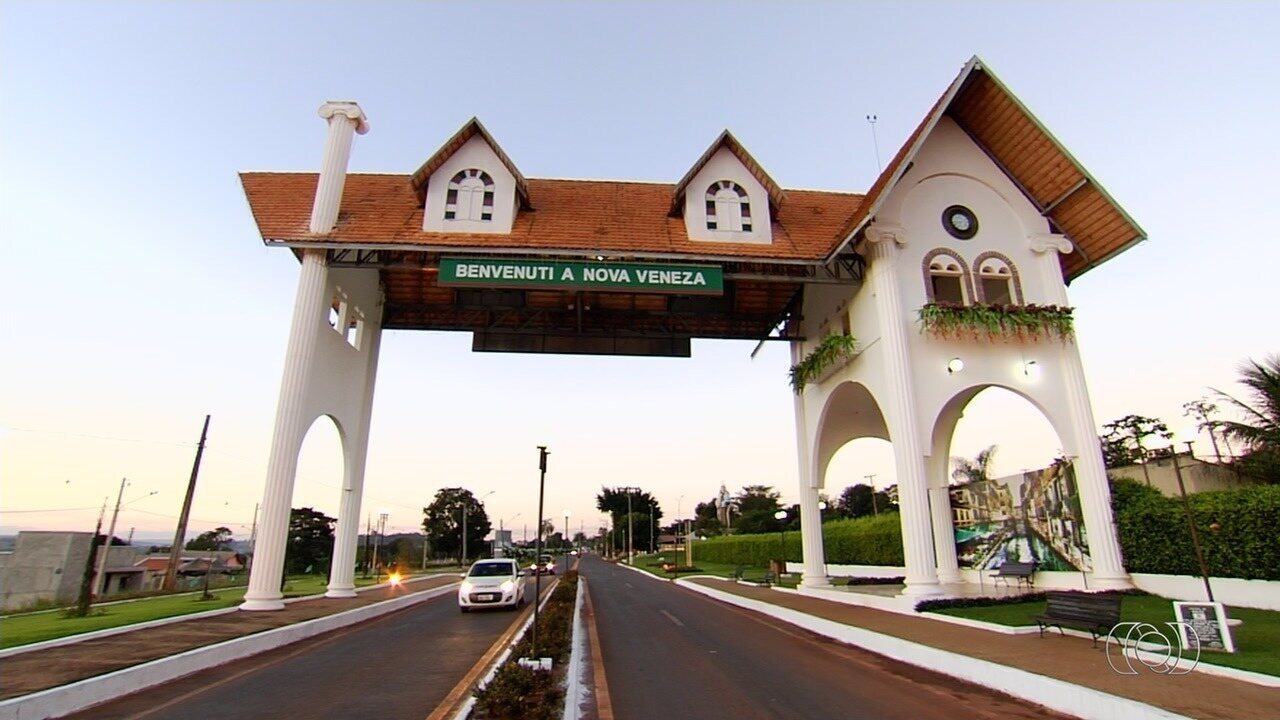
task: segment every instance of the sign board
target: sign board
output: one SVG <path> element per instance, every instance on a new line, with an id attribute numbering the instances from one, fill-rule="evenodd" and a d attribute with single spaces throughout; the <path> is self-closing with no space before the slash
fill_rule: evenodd
<path id="1" fill-rule="evenodd" d="M 677 265 L 492 258 L 459 258 L 445 257 L 440 260 L 439 286 L 462 286 L 529 289 L 596 290 L 628 292 L 722 295 L 724 287 L 722 267 L 706 265 Z"/>
<path id="2" fill-rule="evenodd" d="M 1178 624 L 1183 649 L 1215 650 L 1234 652 L 1234 647 L 1227 624 L 1223 604 L 1215 602 L 1174 602 L 1175 619 Z"/>

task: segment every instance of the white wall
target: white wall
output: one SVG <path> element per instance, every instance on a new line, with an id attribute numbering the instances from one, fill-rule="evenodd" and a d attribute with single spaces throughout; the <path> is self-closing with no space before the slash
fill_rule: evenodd
<path id="1" fill-rule="evenodd" d="M 721 147 L 694 177 L 685 190 L 684 216 L 688 235 L 691 240 L 721 242 L 768 244 L 772 242 L 771 227 L 771 214 L 766 190 L 729 149 Z M 735 232 L 706 229 L 706 191 L 711 184 L 720 180 L 729 180 L 735 182 L 749 194 L 752 232 Z"/>
<path id="2" fill-rule="evenodd" d="M 481 135 L 474 135 L 431 175 L 428 181 L 423 227 L 424 231 L 489 234 L 510 234 L 516 211 L 515 179 Z M 445 201 L 449 182 L 457 173 L 468 168 L 475 168 L 485 171 L 493 179 L 495 188 L 493 215 L 490 221 L 444 220 Z"/>

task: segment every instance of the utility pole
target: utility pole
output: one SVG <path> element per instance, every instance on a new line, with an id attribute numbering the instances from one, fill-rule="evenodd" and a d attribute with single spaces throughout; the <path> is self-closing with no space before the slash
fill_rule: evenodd
<path id="1" fill-rule="evenodd" d="M 104 543 L 105 549 L 99 559 L 97 575 L 93 584 L 94 586 L 93 595 L 98 596 L 105 595 L 106 586 L 106 567 L 113 538 L 124 489 L 127 484 L 127 478 L 122 478 L 115 507 L 108 532 Z"/>
<path id="2" fill-rule="evenodd" d="M 173 591 L 176 586 L 177 572 L 185 539 L 186 530 L 202 456 L 206 441 L 211 416 L 207 414 L 204 422 L 187 489 L 171 549 L 169 563 L 162 588 L 167 591 Z"/>
<path id="3" fill-rule="evenodd" d="M 543 506 L 547 460 L 549 453 L 546 446 L 538 446 L 540 477 L 536 541 L 534 569 L 535 579 L 535 590 L 531 645 L 531 657 L 537 658 L 538 616 L 539 615 L 542 542 Z"/>
<path id="4" fill-rule="evenodd" d="M 1207 565 L 1205 561 L 1191 507 L 1186 493 L 1183 479 L 1175 448 L 1171 446 L 1173 465 L 1191 536 L 1193 546 L 1200 569 L 1209 602 L 1214 602 L 1214 598 L 1210 583 Z M 1191 442 L 1187 442 L 1189 454 L 1191 454 Z"/>
<path id="5" fill-rule="evenodd" d="M 876 490 L 874 484 L 874 480 L 875 474 L 869 474 L 864 476 L 868 479 L 871 490 L 871 496 L 873 507 L 873 513 L 878 516 L 878 504 L 876 496 Z"/>
<path id="6" fill-rule="evenodd" d="M 248 559 L 246 565 L 246 571 L 251 570 L 253 558 L 255 553 L 256 543 L 256 539 L 257 519 L 260 503 L 255 503 L 255 507 L 251 529 L 251 534 L 249 542 L 249 548 Z"/>
<path id="7" fill-rule="evenodd" d="M 467 534 L 466 530 L 467 520 L 467 512 L 465 496 L 462 500 L 461 509 L 462 518 L 461 521 L 461 556 L 460 565 L 465 569 L 467 565 L 466 563 L 467 553 Z"/>
<path id="8" fill-rule="evenodd" d="M 628 509 L 628 520 L 627 543 L 628 563 L 634 566 L 633 518 L 632 513 L 632 499 L 634 494 L 640 492 L 640 489 L 636 487 L 624 487 L 618 489 L 627 493 Z"/>
<path id="9" fill-rule="evenodd" d="M 371 514 L 367 514 L 366 523 L 366 535 L 364 559 L 364 566 L 363 577 L 367 579 L 371 566 L 371 559 L 370 552 L 372 527 L 371 522 Z"/>

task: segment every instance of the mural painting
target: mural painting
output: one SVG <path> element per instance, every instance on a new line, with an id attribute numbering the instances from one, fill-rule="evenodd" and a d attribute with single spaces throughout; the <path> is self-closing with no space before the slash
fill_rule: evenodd
<path id="1" fill-rule="evenodd" d="M 1077 484 L 1071 463 L 1062 462 L 1043 469 L 1001 478 L 952 485 L 949 489 L 955 532 L 958 562 L 961 567 L 988 569 L 998 567 L 1006 561 L 1023 562 L 1035 561 L 1037 570 L 1070 571 L 1092 571 Z"/>

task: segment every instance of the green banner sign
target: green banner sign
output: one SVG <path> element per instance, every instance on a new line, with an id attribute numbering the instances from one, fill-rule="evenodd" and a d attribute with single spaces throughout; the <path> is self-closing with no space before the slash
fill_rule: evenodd
<path id="1" fill-rule="evenodd" d="M 579 290 L 583 289 L 683 294 L 723 294 L 723 272 L 720 266 L 692 265 L 671 265 L 492 258 L 446 258 L 441 259 L 438 284 L 442 286 L 461 286 Z"/>

